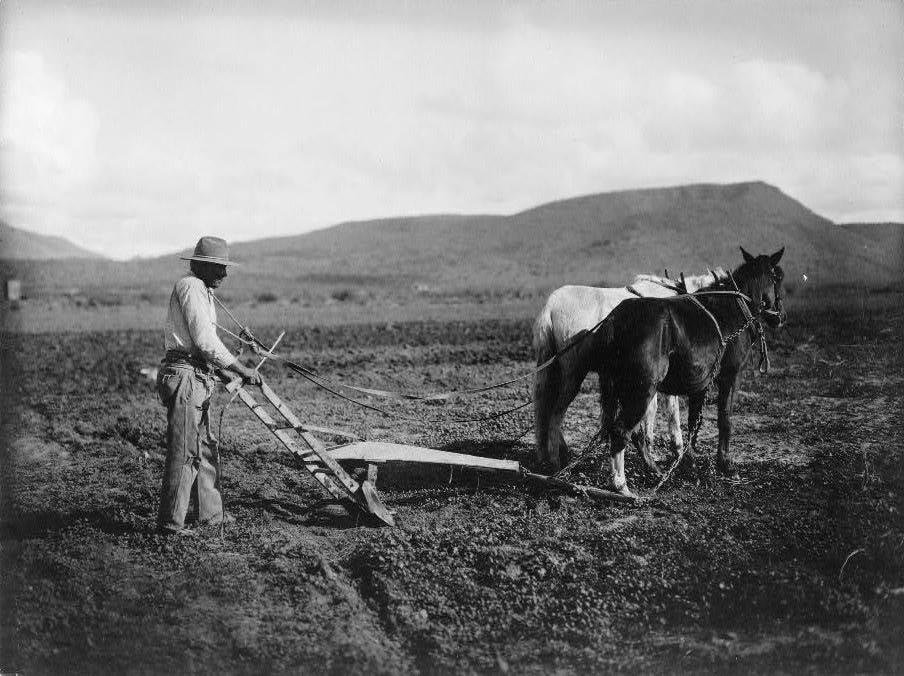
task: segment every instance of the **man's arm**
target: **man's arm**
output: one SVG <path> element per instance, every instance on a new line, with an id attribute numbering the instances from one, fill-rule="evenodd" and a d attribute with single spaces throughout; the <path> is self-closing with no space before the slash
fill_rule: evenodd
<path id="1" fill-rule="evenodd" d="M 189 277 L 177 284 L 176 290 L 181 308 L 193 341 L 208 362 L 224 370 L 230 371 L 241 377 L 247 382 L 254 385 L 260 385 L 262 381 L 259 373 L 245 365 L 229 351 L 216 334 L 215 326 L 211 323 L 207 310 L 209 303 L 206 289 L 201 281 L 193 282 Z"/>
<path id="2" fill-rule="evenodd" d="M 231 372 L 242 378 L 244 382 L 253 385 L 260 386 L 263 382 L 260 372 L 241 363 L 237 357 L 230 365 L 224 368 L 225 371 Z"/>

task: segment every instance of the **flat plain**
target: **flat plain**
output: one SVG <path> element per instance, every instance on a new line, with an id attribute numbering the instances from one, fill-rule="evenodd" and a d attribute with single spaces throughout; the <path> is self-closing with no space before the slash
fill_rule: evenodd
<path id="1" fill-rule="evenodd" d="M 29 673 L 333 673 L 337 674 L 584 673 L 896 673 L 904 669 L 904 525 L 901 514 L 904 395 L 904 299 L 900 292 L 830 291 L 788 298 L 789 324 L 769 337 L 772 368 L 766 377 L 747 371 L 733 418 L 741 481 L 674 482 L 638 506 L 606 505 L 474 471 L 406 465 L 381 468 L 377 488 L 398 519 L 395 529 L 371 527 L 356 517 L 329 517 L 313 509 L 326 496 L 246 409 L 218 392 L 212 421 L 220 436 L 225 500 L 237 523 L 192 539 L 167 539 L 155 533 L 153 524 L 163 460 L 164 411 L 141 370 L 160 361 L 159 331 L 105 320 L 103 308 L 79 308 L 20 317 L 20 330 L 2 334 L 2 670 Z M 342 306 L 295 323 L 276 306 L 238 308 L 264 339 L 286 330 L 281 352 L 335 382 L 424 393 L 482 386 L 511 379 L 531 370 L 530 313 L 523 303 L 506 307 L 406 309 L 380 315 Z M 453 420 L 488 415 L 529 401 L 529 380 L 442 404 L 366 399 L 394 415 L 361 409 L 272 364 L 263 367 L 266 380 L 307 422 L 349 429 L 361 436 L 533 463 L 530 407 L 492 421 L 456 424 Z M 575 450 L 589 449 L 570 476 L 578 482 L 603 484 L 605 449 L 591 443 L 598 424 L 597 386 L 591 377 L 571 408 L 565 430 Z M 636 453 L 628 453 L 629 481 L 644 496 L 654 486 Z M 700 450 L 714 452 L 714 405 L 706 406 Z"/>

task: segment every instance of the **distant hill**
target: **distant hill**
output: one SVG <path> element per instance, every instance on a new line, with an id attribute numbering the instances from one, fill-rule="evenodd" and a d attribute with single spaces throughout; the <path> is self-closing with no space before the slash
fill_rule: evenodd
<path id="1" fill-rule="evenodd" d="M 904 278 L 904 223 L 847 223 L 842 225 L 844 229 L 855 235 L 861 240 L 864 251 L 873 259 L 889 258 L 898 265 L 898 279 Z"/>
<path id="2" fill-rule="evenodd" d="M 551 202 L 513 215 L 437 215 L 350 222 L 302 235 L 231 243 L 231 256 L 245 264 L 233 269 L 220 295 L 237 300 L 317 302 L 340 300 L 404 302 L 414 296 L 445 298 L 539 297 L 563 283 L 621 285 L 642 271 L 697 272 L 716 266 L 733 267 L 741 263 L 739 244 L 752 253 L 771 253 L 784 246 L 788 285 L 794 287 L 806 273 L 809 285 L 851 285 L 884 286 L 904 282 L 901 247 L 887 244 L 899 240 L 897 225 L 840 226 L 816 214 L 774 186 L 759 182 L 722 185 L 708 184 L 603 193 Z M 121 263 L 73 262 L 19 270 L 35 295 L 52 294 L 73 287 L 85 293 L 113 293 L 155 301 L 166 297 L 176 276 L 187 267 L 176 253 L 165 257 Z"/>
<path id="3" fill-rule="evenodd" d="M 901 279 L 901 251 L 876 246 L 867 228 L 840 228 L 769 184 L 753 182 L 727 185 L 706 184 L 604 193 L 553 202 L 509 216 L 432 216 L 347 223 L 303 235 L 235 244 L 235 256 L 249 261 L 249 270 L 263 269 L 293 276 L 300 282 L 345 275 L 363 280 L 404 280 L 445 289 L 550 288 L 566 283 L 619 284 L 641 271 L 694 272 L 717 266 L 731 267 L 740 263 L 739 245 L 754 253 L 771 252 L 786 246 L 785 268 L 791 274 L 806 274 L 812 283 L 881 284 Z"/>
<path id="4" fill-rule="evenodd" d="M 103 256 L 80 247 L 61 237 L 43 235 L 16 228 L 0 221 L 0 259 L 25 260 L 78 259 L 97 259 Z"/>

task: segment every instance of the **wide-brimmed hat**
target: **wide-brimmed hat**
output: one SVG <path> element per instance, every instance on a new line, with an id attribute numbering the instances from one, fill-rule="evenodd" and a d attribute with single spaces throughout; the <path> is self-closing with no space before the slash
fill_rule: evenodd
<path id="1" fill-rule="evenodd" d="M 224 239 L 212 236 L 204 236 L 199 239 L 195 248 L 193 255 L 188 257 L 180 256 L 181 260 L 187 260 L 211 263 L 227 266 L 238 264 L 234 261 L 230 261 L 227 243 Z"/>

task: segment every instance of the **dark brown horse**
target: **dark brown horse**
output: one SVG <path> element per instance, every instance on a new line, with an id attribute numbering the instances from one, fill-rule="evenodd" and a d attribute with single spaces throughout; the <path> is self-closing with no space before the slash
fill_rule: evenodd
<path id="1" fill-rule="evenodd" d="M 636 434 L 650 402 L 658 391 L 670 395 L 687 395 L 689 426 L 701 416 L 706 392 L 713 376 L 718 387 L 718 438 L 717 468 L 722 474 L 737 475 L 729 448 L 731 430 L 730 417 L 742 370 L 754 346 L 759 344 L 762 320 L 771 326 L 779 326 L 786 320 L 782 302 L 784 273 L 778 265 L 785 249 L 770 255 L 752 256 L 741 247 L 744 263 L 732 273 L 731 279 L 718 281 L 693 294 L 663 298 L 635 298 L 621 302 L 603 322 L 587 334 L 575 350 L 585 375 L 592 370 L 600 374 L 603 424 L 610 438 L 611 488 L 630 496 L 624 473 L 624 449 L 632 440 L 638 444 L 647 443 L 643 434 Z M 696 436 L 691 429 L 691 448 L 695 446 Z M 650 449 L 640 448 L 645 457 Z M 693 462 L 693 452 L 689 451 L 689 460 Z"/>

